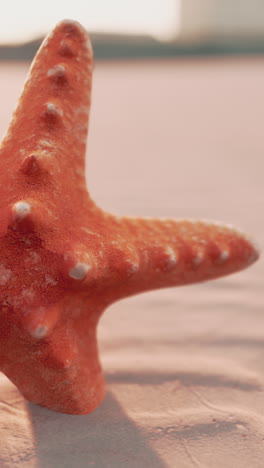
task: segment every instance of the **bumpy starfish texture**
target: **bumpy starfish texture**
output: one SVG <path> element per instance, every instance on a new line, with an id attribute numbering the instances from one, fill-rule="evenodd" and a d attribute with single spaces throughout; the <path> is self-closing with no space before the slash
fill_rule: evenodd
<path id="1" fill-rule="evenodd" d="M 61 412 L 76 414 L 88 413 L 96 408 L 102 400 L 105 392 L 105 384 L 98 356 L 96 329 L 101 314 L 108 305 L 121 298 L 152 289 L 186 284 L 212 279 L 240 270 L 256 260 L 259 255 L 253 244 L 241 233 L 229 227 L 203 221 L 144 219 L 113 216 L 98 208 L 87 192 L 84 172 L 86 140 L 90 101 L 92 70 L 92 48 L 85 30 L 75 21 L 62 21 L 43 43 L 32 65 L 29 76 L 7 134 L 0 148 L 0 315 L 0 368 L 30 401 Z"/>

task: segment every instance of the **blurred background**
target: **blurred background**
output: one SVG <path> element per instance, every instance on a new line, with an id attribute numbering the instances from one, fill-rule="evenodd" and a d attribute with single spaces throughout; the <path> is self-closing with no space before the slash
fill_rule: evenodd
<path id="1" fill-rule="evenodd" d="M 36 2 L 29 0 L 22 2 L 10 0 L 5 5 L 0 17 L 0 59 L 30 59 L 38 47 L 42 38 L 55 24 L 63 18 L 69 18 L 78 20 L 90 31 L 94 46 L 96 58 L 104 58 L 152 56 L 173 56 L 181 54 L 197 54 L 259 52 L 264 51 L 264 3 L 260 0 L 173 0 L 136 0 L 132 2 L 128 0 L 92 0 L 59 1 L 47 0 L 43 2 Z"/>

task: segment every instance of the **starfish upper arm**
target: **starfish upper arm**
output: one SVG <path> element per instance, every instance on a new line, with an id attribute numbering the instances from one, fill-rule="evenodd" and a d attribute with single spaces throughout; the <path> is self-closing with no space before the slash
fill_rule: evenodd
<path id="1" fill-rule="evenodd" d="M 16 174 L 21 175 L 21 180 L 26 181 L 28 186 L 35 190 L 37 198 L 41 198 L 39 187 L 43 186 L 45 180 L 53 184 L 52 191 L 49 186 L 51 199 L 56 193 L 60 198 L 64 195 L 65 182 L 70 188 L 74 179 L 76 192 L 81 189 L 87 196 L 84 168 L 88 125 L 90 109 L 93 62 L 93 54 L 91 44 L 86 32 L 79 24 L 73 21 L 62 21 L 47 37 L 40 48 L 33 62 L 16 110 L 6 135 L 1 145 L 1 159 L 5 161 L 6 166 L 13 169 L 10 178 L 14 178 Z M 5 180 L 9 175 L 5 173 Z M 12 186 L 14 181 L 9 180 Z M 36 181 L 40 182 L 37 188 Z M 53 204 L 58 202 L 54 199 Z"/>

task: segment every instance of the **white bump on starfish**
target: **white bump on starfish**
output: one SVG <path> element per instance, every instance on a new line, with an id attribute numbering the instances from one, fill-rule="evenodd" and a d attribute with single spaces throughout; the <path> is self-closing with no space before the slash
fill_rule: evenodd
<path id="1" fill-rule="evenodd" d="M 0 265 L 0 285 L 2 286 L 8 282 L 12 275 L 12 271 L 11 270 L 6 268 L 2 265 Z"/>
<path id="2" fill-rule="evenodd" d="M 69 272 L 69 276 L 74 279 L 76 280 L 80 280 L 84 278 L 89 270 L 91 269 L 91 265 L 90 265 L 83 263 L 77 263 Z"/>
<path id="3" fill-rule="evenodd" d="M 229 256 L 230 255 L 228 250 L 222 250 L 219 255 L 217 262 L 221 264 L 228 260 Z"/>
<path id="4" fill-rule="evenodd" d="M 46 106 L 46 114 L 52 116 L 62 116 L 63 114 L 63 113 L 62 109 L 61 109 L 53 103 L 47 103 Z"/>
<path id="5" fill-rule="evenodd" d="M 64 65 L 59 64 L 57 65 L 56 65 L 52 68 L 48 70 L 47 75 L 50 78 L 58 79 L 66 77 L 65 76 L 66 71 Z"/>
<path id="6" fill-rule="evenodd" d="M 65 40 L 67 39 L 62 39 L 60 43 L 59 49 L 59 53 L 63 56 L 68 57 L 73 57 L 75 54 L 75 52 L 70 42 L 71 41 Z"/>
<path id="7" fill-rule="evenodd" d="M 68 359 L 65 359 L 64 363 L 63 361 L 63 367 L 66 369 L 70 367 L 71 363 L 72 362 Z"/>
<path id="8" fill-rule="evenodd" d="M 134 262 L 128 262 L 128 270 L 127 268 L 128 273 L 132 273 L 130 274 L 136 273 L 139 269 L 139 264 L 138 264 Z"/>
<path id="9" fill-rule="evenodd" d="M 167 269 L 169 270 L 175 267 L 178 261 L 178 258 L 175 251 L 174 250 L 171 246 L 167 246 L 164 251 L 165 256 L 166 268 Z"/>
<path id="10" fill-rule="evenodd" d="M 204 260 L 205 259 L 204 252 L 200 251 L 199 252 L 195 254 L 196 255 L 192 258 L 192 262 L 194 266 L 199 266 Z"/>
<path id="11" fill-rule="evenodd" d="M 16 220 L 21 220 L 25 218 L 29 215 L 31 211 L 31 207 L 29 203 L 23 201 L 19 201 L 13 205 L 13 210 L 14 216 Z"/>
<path id="12" fill-rule="evenodd" d="M 48 331 L 48 327 L 44 325 L 38 325 L 35 329 L 30 332 L 31 336 L 37 339 L 41 339 L 47 336 Z"/>
<path id="13" fill-rule="evenodd" d="M 134 247 L 130 246 L 127 246 L 127 252 L 125 258 L 126 269 L 127 273 L 132 275 L 135 273 L 139 270 L 139 256 Z M 114 245 L 116 244 L 116 245 L 120 244 L 120 241 L 112 241 L 113 246 Z M 122 252 L 122 247 L 121 250 Z"/>
<path id="14" fill-rule="evenodd" d="M 41 170 L 38 158 L 37 159 L 36 155 L 32 154 L 32 155 L 27 156 L 23 161 L 20 167 L 20 171 L 24 173 L 25 174 L 30 175 L 38 173 Z"/>

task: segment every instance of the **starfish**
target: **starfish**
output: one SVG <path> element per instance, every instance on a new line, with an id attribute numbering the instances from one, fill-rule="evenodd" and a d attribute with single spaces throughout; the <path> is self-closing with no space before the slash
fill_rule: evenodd
<path id="1" fill-rule="evenodd" d="M 99 405 L 105 395 L 105 382 L 98 355 L 96 332 L 98 321 L 106 307 L 119 299 L 145 291 L 208 280 L 238 271 L 254 262 L 258 257 L 258 252 L 253 243 L 242 233 L 228 226 L 202 221 L 121 217 L 106 213 L 95 204 L 86 189 L 85 172 L 85 150 L 90 104 L 93 58 L 91 43 L 86 32 L 78 22 L 64 19 L 44 41 L 33 63 L 16 111 L 0 149 L 0 369 L 18 388 L 26 399 L 56 411 L 74 414 L 89 413 Z"/>

